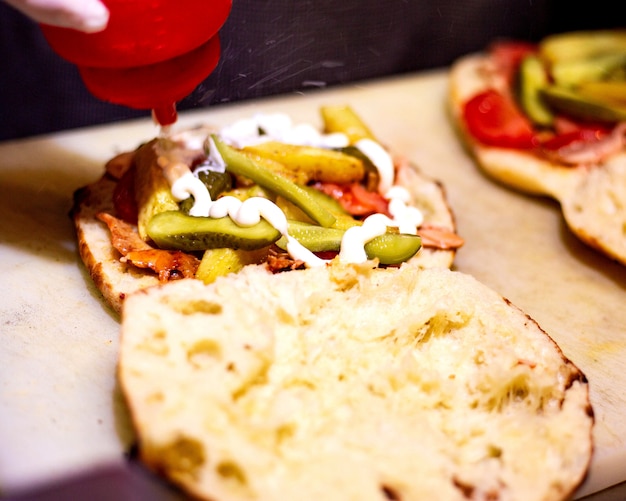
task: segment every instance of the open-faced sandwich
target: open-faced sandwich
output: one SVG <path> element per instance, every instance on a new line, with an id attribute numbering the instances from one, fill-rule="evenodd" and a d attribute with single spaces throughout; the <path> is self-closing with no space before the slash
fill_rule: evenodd
<path id="1" fill-rule="evenodd" d="M 246 266 L 261 263 L 273 272 L 324 266 L 333 259 L 351 263 L 375 259 L 380 266 L 397 266 L 406 261 L 420 267 L 451 266 L 457 249 L 464 242 L 456 235 L 454 219 L 441 184 L 420 172 L 401 157 L 392 157 L 350 107 L 330 106 L 321 108 L 322 131 L 306 124 L 295 124 L 284 114 L 257 115 L 220 129 L 197 128 L 159 137 L 110 160 L 101 179 L 76 191 L 72 215 L 77 231 L 81 258 L 106 301 L 119 313 L 124 299 L 132 292 L 175 279 L 194 278 L 208 284 L 221 275 L 238 272 Z"/>
<path id="2" fill-rule="evenodd" d="M 567 225 L 582 241 L 622 264 L 626 262 L 626 30 L 564 33 L 553 35 L 536 44 L 499 40 L 484 52 L 465 56 L 454 64 L 450 73 L 450 108 L 463 140 L 481 168 L 490 176 L 506 185 L 528 193 L 549 196 L 559 202 Z"/>
<path id="3" fill-rule="evenodd" d="M 216 501 L 334 500 L 419 501 L 552 501 L 569 499 L 585 477 L 591 456 L 593 416 L 585 377 L 533 320 L 496 293 L 467 275 L 442 267 L 424 268 L 408 265 L 376 269 L 374 260 L 354 265 L 337 262 L 292 273 L 273 274 L 263 265 L 253 265 L 206 285 L 201 280 L 184 279 L 136 292 L 124 301 L 121 328 L 119 379 L 136 431 L 139 459 L 196 499 Z"/>
<path id="4" fill-rule="evenodd" d="M 586 377 L 532 319 L 493 291 L 466 275 L 449 269 L 460 244 L 442 186 L 384 148 L 349 107 L 323 107 L 323 130 L 294 125 L 286 115 L 261 115 L 218 129 L 197 128 L 157 138 L 109 161 L 104 177 L 76 192 L 73 212 L 83 261 L 108 302 L 122 314 L 118 378 L 129 409 L 141 461 L 194 498 L 213 501 L 276 500 L 485 500 L 555 501 L 569 498 L 586 476 L 592 453 L 593 414 Z"/>

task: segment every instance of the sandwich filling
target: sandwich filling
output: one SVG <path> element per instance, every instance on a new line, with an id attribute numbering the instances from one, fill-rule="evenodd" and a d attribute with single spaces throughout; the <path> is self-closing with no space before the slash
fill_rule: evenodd
<path id="1" fill-rule="evenodd" d="M 227 166 L 213 139 L 209 137 L 205 144 L 208 153 L 206 162 L 194 172 L 177 164 L 176 160 L 167 162 L 164 171 L 171 184 L 172 194 L 179 202 L 193 196 L 194 202 L 189 212 L 191 216 L 220 218 L 227 216 L 240 226 L 250 226 L 258 223 L 260 218 L 265 219 L 287 239 L 287 251 L 293 259 L 302 261 L 308 267 L 325 265 L 328 261 L 317 256 L 289 234 L 287 218 L 282 210 L 274 203 L 264 197 L 252 197 L 242 201 L 233 196 L 225 196 L 213 201 L 207 188 L 198 177 L 199 172 L 213 171 L 226 172 Z M 410 194 L 404 187 L 394 184 L 395 178 L 393 160 L 387 151 L 377 142 L 368 138 L 362 138 L 353 145 L 366 157 L 377 170 L 379 179 L 378 191 L 387 202 L 390 216 L 380 213 L 374 213 L 365 218 L 362 225 L 353 227 L 346 231 L 341 241 L 340 261 L 347 263 L 359 263 L 368 260 L 364 245 L 373 239 L 386 233 L 389 227 L 398 228 L 400 233 L 415 235 L 424 218 L 420 209 L 410 205 Z M 239 148 L 274 141 L 295 145 L 323 148 L 340 148 L 349 146 L 349 139 L 345 133 L 322 134 L 307 124 L 295 127 L 288 116 L 283 114 L 265 115 L 261 114 L 249 119 L 239 121 L 219 132 L 221 139 Z M 177 137 L 188 148 L 193 148 L 195 139 L 190 137 L 188 131 Z"/>
<path id="2" fill-rule="evenodd" d="M 397 266 L 413 258 L 424 247 L 452 252 L 464 242 L 454 231 L 452 222 L 433 223 L 446 208 L 439 207 L 440 189 L 434 181 L 422 181 L 405 159 L 393 158 L 349 107 L 323 107 L 324 132 L 308 124 L 295 124 L 284 114 L 260 114 L 252 118 L 238 121 L 218 131 L 204 127 L 164 134 L 129 154 L 122 154 L 107 163 L 107 173 L 116 179 L 113 210 L 95 214 L 109 228 L 112 246 L 121 254 L 121 263 L 157 272 L 160 282 L 183 277 L 198 278 L 208 284 L 221 275 L 240 271 L 245 265 L 265 263 L 272 272 L 324 266 L 336 259 L 343 263 L 359 263 L 376 259 L 379 266 Z"/>

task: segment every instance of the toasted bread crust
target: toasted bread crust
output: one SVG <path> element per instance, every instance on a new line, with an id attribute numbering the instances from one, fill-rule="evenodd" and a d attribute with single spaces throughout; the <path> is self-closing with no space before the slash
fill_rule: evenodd
<path id="1" fill-rule="evenodd" d="M 120 254 L 112 247 L 109 230 L 104 223 L 96 218 L 96 214 L 102 212 L 115 213 L 113 205 L 113 191 L 117 181 L 106 174 L 96 182 L 81 188 L 75 192 L 71 216 L 75 227 L 78 244 L 79 255 L 96 287 L 101 293 L 105 301 L 116 313 L 120 313 L 123 302 L 127 295 L 141 289 L 159 284 L 158 277 L 152 273 L 120 262 Z"/>

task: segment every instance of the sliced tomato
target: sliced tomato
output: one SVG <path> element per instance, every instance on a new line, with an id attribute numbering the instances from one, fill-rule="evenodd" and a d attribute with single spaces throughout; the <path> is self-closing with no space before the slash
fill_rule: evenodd
<path id="1" fill-rule="evenodd" d="M 352 183 L 350 186 L 350 191 L 353 198 L 353 202 L 366 209 L 367 212 L 372 213 L 387 213 L 388 209 L 388 203 L 378 191 L 369 191 L 362 185 L 358 183 Z"/>
<path id="2" fill-rule="evenodd" d="M 360 184 L 355 182 L 350 184 L 318 183 L 314 185 L 316 188 L 339 201 L 343 208 L 353 216 L 366 216 L 375 213 L 388 214 L 388 202 L 377 192 L 369 191 Z"/>
<path id="3" fill-rule="evenodd" d="M 531 121 L 522 112 L 511 97 L 503 94 L 493 89 L 489 89 L 476 95 L 466 102 L 463 111 L 463 116 L 469 132 L 474 138 L 487 145 L 509 148 L 526 149 L 536 147 L 537 141 Z"/>

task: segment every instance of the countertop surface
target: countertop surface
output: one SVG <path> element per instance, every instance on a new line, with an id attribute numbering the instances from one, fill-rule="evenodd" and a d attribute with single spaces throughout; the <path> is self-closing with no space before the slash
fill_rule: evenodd
<path id="1" fill-rule="evenodd" d="M 68 215 L 74 190 L 102 175 L 104 162 L 118 152 L 129 150 L 159 133 L 149 119 L 112 124 L 0 144 L 0 287 L 4 298 L 0 303 L 0 328 L 3 343 L 0 360 L 0 487 L 6 493 L 18 492 L 105 463 L 120 462 L 133 443 L 128 416 L 116 384 L 115 373 L 118 344 L 118 318 L 106 307 L 78 259 L 72 225 Z M 349 104 L 361 115 L 381 141 L 397 153 L 403 153 L 424 172 L 443 181 L 465 244 L 457 253 L 454 269 L 469 273 L 502 294 L 536 320 L 560 346 L 564 352 L 588 377 L 596 421 L 594 436 L 596 447 L 588 478 L 576 494 L 579 498 L 626 480 L 626 269 L 583 245 L 566 230 L 557 202 L 523 195 L 496 184 L 481 174 L 459 143 L 445 113 L 447 74 L 442 70 L 287 96 L 228 105 L 182 114 L 177 129 L 206 122 L 220 126 L 259 112 L 287 112 L 295 122 L 321 123 L 318 110 L 323 104 Z"/>

